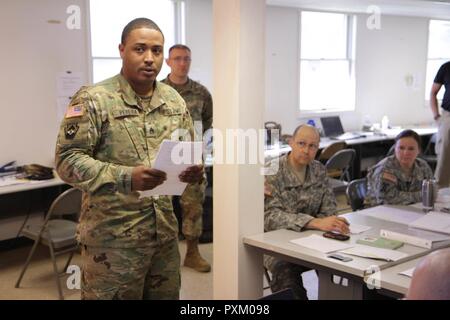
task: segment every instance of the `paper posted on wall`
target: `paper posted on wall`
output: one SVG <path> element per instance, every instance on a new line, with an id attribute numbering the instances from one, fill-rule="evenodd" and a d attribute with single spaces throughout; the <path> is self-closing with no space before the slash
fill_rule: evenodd
<path id="1" fill-rule="evenodd" d="M 202 158 L 203 144 L 201 141 L 197 142 L 174 141 L 164 140 L 161 145 L 152 168 L 165 172 L 167 175 L 167 180 L 162 184 L 151 190 L 141 191 L 141 197 L 147 197 L 159 195 L 181 195 L 184 191 L 187 185 L 187 183 L 180 182 L 179 175 L 188 168 L 192 166 L 202 164 Z"/>

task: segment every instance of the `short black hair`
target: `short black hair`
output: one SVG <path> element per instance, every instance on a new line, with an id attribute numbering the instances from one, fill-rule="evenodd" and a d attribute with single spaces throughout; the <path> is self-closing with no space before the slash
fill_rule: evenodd
<path id="1" fill-rule="evenodd" d="M 170 52 L 174 49 L 183 49 L 188 51 L 191 52 L 191 49 L 187 46 L 183 44 L 176 44 L 171 47 L 170 46 L 169 53 L 170 56 Z"/>
<path id="2" fill-rule="evenodd" d="M 420 151 L 422 143 L 421 138 L 415 131 L 410 129 L 406 129 L 399 133 L 395 138 L 395 143 L 397 143 L 400 139 L 409 137 L 414 139 L 417 143 Z"/>
<path id="3" fill-rule="evenodd" d="M 150 19 L 146 18 L 136 18 L 128 23 L 124 28 L 122 34 L 121 39 L 121 43 L 124 44 L 128 36 L 133 30 L 141 28 L 146 28 L 154 30 L 160 32 L 164 39 L 164 34 L 156 23 Z"/>

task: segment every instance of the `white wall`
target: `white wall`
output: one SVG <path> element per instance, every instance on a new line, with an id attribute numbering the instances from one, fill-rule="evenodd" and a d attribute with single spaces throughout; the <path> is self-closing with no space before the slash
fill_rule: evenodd
<path id="1" fill-rule="evenodd" d="M 86 30 L 84 16 L 80 30 L 70 30 L 66 28 L 66 20 L 69 16 L 66 12 L 67 7 L 71 5 L 79 5 L 82 13 L 86 12 L 84 0 L 19 0 L 13 1 L 1 0 L 0 21 L 0 39 L 2 39 L 2 50 L 0 50 L 0 94 L 1 98 L 0 109 L 0 164 L 8 161 L 17 160 L 19 164 L 36 163 L 47 165 L 53 165 L 54 152 L 57 132 L 59 126 L 56 113 L 56 73 L 68 70 L 83 72 L 87 76 L 88 68 Z M 48 23 L 47 20 L 60 20 L 60 24 Z"/>
<path id="2" fill-rule="evenodd" d="M 191 78 L 198 81 L 207 87 L 212 94 L 213 82 L 213 76 L 212 72 L 213 68 L 213 21 L 212 14 L 213 10 L 212 5 L 212 0 L 190 0 L 186 2 L 185 10 L 186 32 L 186 44 L 192 49 L 192 61 L 190 73 Z"/>
<path id="3" fill-rule="evenodd" d="M 380 122 L 383 115 L 388 115 L 392 125 L 423 124 L 432 122 L 431 114 L 425 102 L 425 78 L 428 41 L 428 19 L 382 15 L 380 30 L 369 30 L 366 26 L 367 15 L 359 14 L 357 18 L 356 57 L 356 111 L 340 113 L 344 128 L 348 130 L 359 130 L 367 114 L 373 122 Z M 299 16 L 296 8 L 276 7 L 269 6 L 267 10 L 267 31 L 266 54 L 267 58 L 266 107 L 265 121 L 272 120 L 282 123 L 283 133 L 291 133 L 299 123 L 306 121 L 298 111 L 298 94 L 299 82 L 298 78 Z M 406 87 L 405 78 L 410 75 L 415 76 L 415 83 L 410 87 Z"/>

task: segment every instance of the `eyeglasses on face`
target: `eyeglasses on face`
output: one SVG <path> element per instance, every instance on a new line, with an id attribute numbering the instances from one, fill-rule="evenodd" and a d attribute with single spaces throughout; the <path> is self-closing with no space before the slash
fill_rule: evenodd
<path id="1" fill-rule="evenodd" d="M 182 61 L 187 63 L 190 62 L 191 62 L 191 58 L 189 57 L 174 57 L 176 58 L 172 58 L 170 59 L 176 62 L 177 63 L 183 62 Z"/>
<path id="2" fill-rule="evenodd" d="M 314 150 L 312 151 L 318 150 L 319 146 L 316 144 L 312 143 L 308 144 L 307 142 L 303 141 L 297 141 L 296 143 L 300 148 L 305 149 L 307 146 L 309 150 Z"/>

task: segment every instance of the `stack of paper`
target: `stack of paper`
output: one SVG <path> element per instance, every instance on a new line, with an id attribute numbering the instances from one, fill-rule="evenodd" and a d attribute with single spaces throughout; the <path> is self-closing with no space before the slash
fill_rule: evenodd
<path id="1" fill-rule="evenodd" d="M 448 234 L 450 234 L 450 214 L 437 212 L 430 212 L 422 217 L 410 223 L 409 227 L 438 232 Z"/>
<path id="2" fill-rule="evenodd" d="M 314 234 L 307 237 L 300 238 L 291 240 L 290 242 L 307 248 L 319 251 L 323 253 L 328 253 L 341 250 L 347 249 L 352 247 L 352 245 L 334 240 L 325 238 L 318 235 Z"/>
<path id="3" fill-rule="evenodd" d="M 358 234 L 362 233 L 371 229 L 371 227 L 362 225 L 358 225 L 358 224 L 351 223 L 349 227 L 351 235 L 352 234 Z"/>
<path id="4" fill-rule="evenodd" d="M 396 261 L 406 257 L 408 255 L 405 253 L 393 250 L 379 248 L 362 245 L 357 244 L 351 248 L 339 251 L 342 253 L 368 258 L 379 260 L 392 261 Z"/>
<path id="5" fill-rule="evenodd" d="M 381 205 L 383 206 L 379 206 L 360 211 L 360 215 L 361 214 L 383 220 L 403 224 L 408 224 L 424 216 L 424 214 L 418 212 L 410 211 L 406 209 L 397 208 L 389 206 L 385 206 Z"/>
<path id="6" fill-rule="evenodd" d="M 414 267 L 412 268 L 411 268 L 401 272 L 399 272 L 399 274 L 407 276 L 411 278 L 412 278 L 414 270 L 415 270 L 415 267 Z"/>
<path id="7" fill-rule="evenodd" d="M 203 163 L 202 162 L 202 142 L 184 142 L 164 140 L 160 146 L 155 162 L 152 168 L 165 172 L 167 175 L 167 180 L 162 184 L 151 190 L 144 191 L 140 192 L 142 197 L 147 197 L 157 195 L 181 195 L 184 191 L 187 185 L 187 184 L 180 181 L 178 175 L 189 167 Z"/>
<path id="8" fill-rule="evenodd" d="M 403 228 L 381 229 L 380 232 L 380 236 L 391 240 L 395 240 L 410 244 L 416 246 L 429 249 L 432 248 L 433 242 L 443 241 L 446 240 L 450 240 L 450 236 L 421 230 L 407 228 Z"/>

